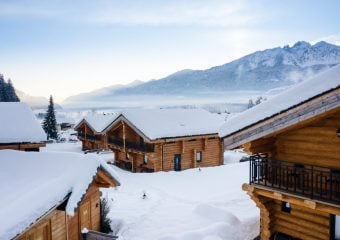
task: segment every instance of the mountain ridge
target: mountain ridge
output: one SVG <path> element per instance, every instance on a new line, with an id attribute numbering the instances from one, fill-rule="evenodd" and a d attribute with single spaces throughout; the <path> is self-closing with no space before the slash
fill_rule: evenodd
<path id="1" fill-rule="evenodd" d="M 300 41 L 291 46 L 290 45 L 257 51 L 230 62 L 203 70 L 196 70 L 184 69 L 157 80 L 148 81 L 143 83 L 111 90 L 99 95 L 86 93 L 82 95 L 81 99 L 73 97 L 67 98 L 63 103 L 82 101 L 107 101 L 110 99 L 121 96 L 140 95 L 207 95 L 222 92 L 245 90 L 249 90 L 264 91 L 276 88 L 292 85 L 305 79 L 315 74 L 326 70 L 340 63 L 340 46 L 335 45 L 322 41 L 313 45 L 304 41 Z"/>

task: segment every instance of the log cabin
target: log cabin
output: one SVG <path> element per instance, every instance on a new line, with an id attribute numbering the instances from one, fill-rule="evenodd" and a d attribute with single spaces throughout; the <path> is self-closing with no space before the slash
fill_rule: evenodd
<path id="1" fill-rule="evenodd" d="M 117 118 L 117 114 L 114 113 L 110 114 L 92 114 L 88 115 L 81 120 L 73 129 L 78 132 L 78 138 L 82 143 L 82 151 L 89 150 L 96 150 L 107 149 L 107 138 L 105 133 L 102 131 Z"/>
<path id="2" fill-rule="evenodd" d="M 122 112 L 110 125 L 105 128 L 103 132 L 107 137 L 107 147 L 111 149 L 115 154 L 115 164 L 133 172 L 179 171 L 191 168 L 202 167 L 217 166 L 223 164 L 223 145 L 218 135 L 218 129 L 224 122 L 222 117 L 204 110 L 196 109 L 130 109 Z"/>
<path id="3" fill-rule="evenodd" d="M 45 142 L 47 139 L 46 135 L 41 126 L 35 117 L 32 111 L 28 105 L 24 103 L 18 102 L 0 102 L 0 149 L 9 149 L 25 151 L 39 151 L 39 148 L 45 146 Z"/>
<path id="4" fill-rule="evenodd" d="M 1 195 L 0 202 L 1 206 L 0 213 L 0 239 L 35 240 L 80 240 L 83 236 L 80 232 L 85 228 L 99 234 L 100 226 L 100 194 L 99 187 L 114 187 L 119 185 L 119 181 L 113 169 L 103 162 L 92 156 L 74 153 L 40 152 L 27 152 L 11 150 L 0 150 L 0 171 L 1 181 L 0 185 Z"/>
<path id="5" fill-rule="evenodd" d="M 304 239 L 319 240 L 340 239 L 340 65 L 297 85 L 265 102 L 242 113 L 226 122 L 220 130 L 220 135 L 223 139 L 225 148 L 232 149 L 243 146 L 250 155 L 249 183 L 245 183 L 242 187 L 256 204 L 260 211 L 260 240 L 277 239 Z"/>

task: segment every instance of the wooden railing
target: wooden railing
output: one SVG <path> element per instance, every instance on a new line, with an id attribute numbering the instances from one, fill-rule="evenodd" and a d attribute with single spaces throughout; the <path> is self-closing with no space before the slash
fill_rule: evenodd
<path id="1" fill-rule="evenodd" d="M 258 155 L 250 156 L 250 178 L 249 180 L 250 184 L 256 184 L 280 190 L 290 193 L 302 196 L 307 198 L 314 199 L 337 204 L 340 204 L 340 169 L 331 169 L 313 165 L 306 165 L 298 163 L 294 163 L 269 159 L 265 156 Z"/>
<path id="2" fill-rule="evenodd" d="M 116 145 L 117 146 L 122 147 L 124 146 L 124 142 L 123 139 L 118 138 L 111 136 L 109 137 L 108 138 L 108 143 L 112 145 Z"/>
<path id="3" fill-rule="evenodd" d="M 143 143 L 134 142 L 126 140 L 125 141 L 125 147 L 131 149 L 143 152 L 154 152 L 154 146 L 153 144 Z M 111 136 L 109 136 L 108 139 L 108 143 L 112 145 L 115 145 L 119 147 L 123 147 L 124 145 L 124 141 L 123 139 Z"/>
<path id="4" fill-rule="evenodd" d="M 101 140 L 101 136 L 99 135 L 86 134 L 81 132 L 78 132 L 78 137 L 81 138 L 90 140 L 95 141 L 99 141 Z"/>

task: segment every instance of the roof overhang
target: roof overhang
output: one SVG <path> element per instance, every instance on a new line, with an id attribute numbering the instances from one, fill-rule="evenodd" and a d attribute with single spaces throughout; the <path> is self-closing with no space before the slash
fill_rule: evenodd
<path id="1" fill-rule="evenodd" d="M 280 132 L 299 123 L 311 120 L 317 116 L 326 115 L 334 111 L 335 112 L 340 109 L 340 88 L 336 88 L 326 93 L 322 94 L 302 103 L 275 115 L 275 116 L 265 119 L 259 122 L 238 131 L 230 134 L 224 137 L 223 138 L 225 149 L 233 149 L 251 141 L 270 135 Z"/>

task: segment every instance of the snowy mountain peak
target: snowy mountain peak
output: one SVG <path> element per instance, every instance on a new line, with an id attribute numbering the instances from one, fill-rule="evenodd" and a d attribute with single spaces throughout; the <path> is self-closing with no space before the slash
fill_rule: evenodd
<path id="1" fill-rule="evenodd" d="M 85 100 L 92 101 L 111 101 L 115 99 L 121 99 L 121 96 L 136 96 L 140 95 L 149 96 L 153 96 L 158 95 L 164 97 L 164 95 L 191 96 L 216 96 L 217 93 L 226 93 L 232 91 L 243 91 L 247 90 L 266 91 L 272 89 L 285 87 L 302 81 L 316 74 L 326 70 L 340 63 L 340 47 L 326 42 L 319 42 L 313 45 L 304 41 L 299 41 L 291 47 L 289 45 L 258 51 L 231 62 L 204 70 L 191 70 L 185 69 L 158 80 L 154 80 L 142 83 L 135 86 L 127 86 L 117 89 L 109 89 L 103 94 L 86 94 L 82 96 L 81 101 Z"/>
<path id="2" fill-rule="evenodd" d="M 294 49 L 301 48 L 299 49 L 304 48 L 310 48 L 311 46 L 311 44 L 305 41 L 299 41 L 295 43 L 292 48 Z"/>

